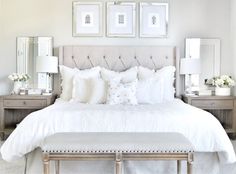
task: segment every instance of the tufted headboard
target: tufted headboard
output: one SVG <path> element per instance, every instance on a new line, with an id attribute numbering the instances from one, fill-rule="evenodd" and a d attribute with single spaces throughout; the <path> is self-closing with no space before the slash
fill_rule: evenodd
<path id="1" fill-rule="evenodd" d="M 176 79 L 175 83 L 176 91 L 176 96 L 179 96 L 180 92 L 180 85 L 179 80 L 180 82 L 179 73 L 179 52 L 177 48 L 173 46 L 63 46 L 59 48 L 59 64 L 67 66 L 72 68 L 76 67 L 82 69 L 90 68 L 94 66 L 98 66 L 105 67 L 112 70 L 118 71 L 122 71 L 127 69 L 131 67 L 141 65 L 153 69 L 159 69 L 164 66 L 171 65 L 176 66 Z"/>

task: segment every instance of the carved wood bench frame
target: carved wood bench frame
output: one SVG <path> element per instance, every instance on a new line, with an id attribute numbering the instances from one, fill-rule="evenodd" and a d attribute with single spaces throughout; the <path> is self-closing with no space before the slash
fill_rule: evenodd
<path id="1" fill-rule="evenodd" d="M 45 152 L 44 151 L 43 156 L 44 174 L 50 174 L 50 170 L 49 166 L 51 160 L 55 161 L 55 166 L 56 174 L 59 174 L 60 168 L 60 161 L 63 160 L 77 160 L 84 161 L 107 160 L 114 161 L 115 163 L 115 174 L 122 174 L 122 162 L 130 160 L 134 161 L 161 160 L 177 160 L 177 174 L 181 174 L 181 161 L 187 161 L 187 174 L 192 174 L 193 152 L 178 152 L 174 153 L 170 152 L 160 153 L 151 153 L 153 152 L 145 153 L 123 153 L 119 152 L 109 153 L 90 153 L 84 152 L 80 153 L 74 152 L 75 153 L 57 152 Z"/>

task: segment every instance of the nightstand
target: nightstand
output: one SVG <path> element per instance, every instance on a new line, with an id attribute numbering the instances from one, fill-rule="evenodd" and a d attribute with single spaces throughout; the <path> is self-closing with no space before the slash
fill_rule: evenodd
<path id="1" fill-rule="evenodd" d="M 26 95 L 8 95 L 4 96 L 0 96 L 0 128 L 1 138 L 2 140 L 8 135 L 15 129 L 17 124 L 21 122 L 27 115 L 33 112 L 44 108 L 54 103 L 55 99 L 56 99 L 56 95 L 45 96 L 41 95 L 36 96 Z"/>
<path id="2" fill-rule="evenodd" d="M 232 96 L 183 96 L 183 98 L 184 102 L 196 107 L 203 109 L 211 113 L 220 121 L 222 125 L 225 129 L 227 133 L 236 133 L 236 97 Z"/>

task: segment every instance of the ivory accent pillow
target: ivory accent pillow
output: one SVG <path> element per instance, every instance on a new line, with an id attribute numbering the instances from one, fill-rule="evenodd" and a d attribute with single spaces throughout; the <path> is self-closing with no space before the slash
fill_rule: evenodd
<path id="1" fill-rule="evenodd" d="M 73 91 L 72 100 L 70 101 L 74 101 L 82 103 L 95 104 L 102 104 L 106 102 L 107 87 L 107 83 L 103 80 L 99 78 L 81 78 L 81 77 L 77 75 L 74 77 L 73 84 Z"/>
<path id="2" fill-rule="evenodd" d="M 131 82 L 137 79 L 137 74 L 138 70 L 137 67 L 133 67 L 123 72 L 117 72 L 113 71 L 103 68 L 101 70 L 101 76 L 103 80 L 108 81 L 112 80 L 113 79 L 117 78 L 121 79 L 122 84 L 123 83 L 126 83 Z"/>
<path id="3" fill-rule="evenodd" d="M 70 68 L 63 65 L 60 65 L 59 67 L 62 81 L 61 83 L 62 91 L 60 97 L 62 99 L 68 101 L 72 98 L 73 79 L 73 78 L 77 71 L 75 68 Z"/>
<path id="4" fill-rule="evenodd" d="M 108 82 L 107 104 L 113 105 L 118 104 L 124 104 L 137 105 L 136 90 L 137 92 L 137 80 L 134 81 L 129 83 L 123 83 L 119 81 L 121 80 L 115 79 Z"/>
<path id="5" fill-rule="evenodd" d="M 60 98 L 62 98 L 64 100 L 68 101 L 72 99 L 73 81 L 74 76 L 76 75 L 81 78 L 89 78 L 93 77 L 96 78 L 100 78 L 100 72 L 101 68 L 100 67 L 96 67 L 89 69 L 84 70 L 80 70 L 76 68 L 70 68 L 63 65 L 60 65 L 60 70 L 62 81 L 61 85 L 62 89 L 62 92 Z"/>

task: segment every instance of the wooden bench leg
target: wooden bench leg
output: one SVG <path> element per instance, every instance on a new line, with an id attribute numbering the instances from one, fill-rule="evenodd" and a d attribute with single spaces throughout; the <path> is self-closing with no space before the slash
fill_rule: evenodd
<path id="1" fill-rule="evenodd" d="M 60 161 L 58 160 L 56 161 L 55 162 L 55 173 L 58 174 L 59 174 L 60 168 Z"/>
<path id="2" fill-rule="evenodd" d="M 116 174 L 122 174 L 122 154 L 120 153 L 116 153 Z"/>
<path id="3" fill-rule="evenodd" d="M 187 164 L 187 174 L 192 174 L 192 162 L 188 161 Z"/>
<path id="4" fill-rule="evenodd" d="M 193 153 L 188 153 L 187 167 L 187 174 L 192 174 L 192 165 L 194 158 L 194 157 Z"/>
<path id="5" fill-rule="evenodd" d="M 49 170 L 49 162 L 50 162 L 49 158 L 49 154 L 44 154 L 43 157 L 43 162 L 44 170 L 44 174 L 49 174 L 50 173 Z"/>
<path id="6" fill-rule="evenodd" d="M 179 160 L 177 160 L 177 174 L 181 174 L 181 161 Z"/>

